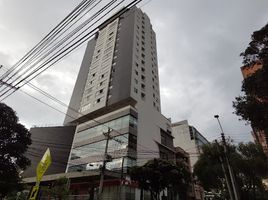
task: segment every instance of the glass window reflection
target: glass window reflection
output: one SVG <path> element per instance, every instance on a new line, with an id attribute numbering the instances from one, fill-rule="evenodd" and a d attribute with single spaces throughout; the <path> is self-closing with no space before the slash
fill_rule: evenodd
<path id="1" fill-rule="evenodd" d="M 128 128 L 130 126 L 134 128 L 137 128 L 137 120 L 133 117 L 129 115 L 122 117 L 111 121 L 94 127 L 84 130 L 80 132 L 76 133 L 74 141 L 75 143 L 83 141 L 83 140 L 88 139 L 102 135 L 103 133 L 108 131 L 108 127 L 109 127 L 115 130 L 119 130 L 124 128 Z"/>
<path id="2" fill-rule="evenodd" d="M 106 142 L 106 140 L 102 140 L 102 141 L 97 142 L 74 148 L 71 151 L 71 160 L 88 157 L 98 155 L 103 155 L 104 153 Z M 123 134 L 125 135 L 116 136 L 114 141 L 113 139 L 109 140 L 108 147 L 108 152 L 113 152 L 117 150 L 126 149 L 128 146 L 128 141 L 129 135 L 127 134 Z"/>

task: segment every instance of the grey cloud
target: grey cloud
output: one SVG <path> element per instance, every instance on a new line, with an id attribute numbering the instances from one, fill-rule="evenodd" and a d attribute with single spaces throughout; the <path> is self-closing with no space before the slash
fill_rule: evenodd
<path id="1" fill-rule="evenodd" d="M 154 0 L 141 8 L 149 15 L 156 33 L 160 77 L 162 112 L 168 117 L 172 117 L 173 121 L 186 119 L 211 140 L 220 135 L 217 123 L 213 117 L 214 113 L 220 115 L 226 133 L 232 134 L 236 141 L 250 140 L 250 128 L 245 126 L 243 122 L 238 121 L 238 117 L 233 114 L 232 102 L 235 96 L 240 93 L 241 82 L 242 78 L 240 70 L 241 60 L 239 56 L 250 40 L 251 33 L 267 23 L 267 13 L 268 1 L 262 0 L 258 1 L 244 0 L 233 1 L 207 0 L 202 1 L 190 0 L 185 1 L 169 0 Z M 7 64 L 19 58 L 36 43 L 71 10 L 79 2 L 59 0 L 55 1 L 22 1 L 18 0 L 8 1 L 0 0 L 0 30 L 5 30 L 0 32 L 0 52 L 9 55 L 10 59 Z M 63 101 L 68 102 L 77 72 L 82 59 L 84 49 L 82 48 L 74 54 L 47 71 L 33 82 L 39 86 Z M 42 124 L 54 122 L 60 123 L 63 118 L 62 115 L 21 94 L 17 94 L 6 101 L 13 107 L 27 124 Z M 34 92 L 27 89 L 30 93 L 38 95 Z"/>

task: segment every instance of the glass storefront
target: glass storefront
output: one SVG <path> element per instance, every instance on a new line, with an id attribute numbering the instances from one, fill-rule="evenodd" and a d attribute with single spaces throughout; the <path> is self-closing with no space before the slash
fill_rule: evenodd
<path id="1" fill-rule="evenodd" d="M 74 143 L 76 143 L 99 136 L 108 131 L 108 126 L 114 130 L 120 131 L 121 129 L 131 127 L 137 130 L 137 119 L 130 115 L 127 115 L 122 117 L 105 123 L 100 125 L 95 126 L 77 133 L 76 134 L 74 139 Z M 125 150 L 129 149 L 136 150 L 137 146 L 137 136 L 127 133 L 122 135 L 117 136 L 109 140 L 108 147 L 108 152 L 112 157 L 118 157 L 114 159 L 110 162 L 107 162 L 106 169 L 112 169 L 121 168 L 122 162 L 122 157 L 126 156 L 126 151 L 119 152 L 121 150 Z M 106 141 L 105 139 L 100 141 L 73 148 L 71 151 L 71 155 L 70 160 L 74 160 L 94 156 L 100 156 L 100 159 L 104 154 Z M 94 170 L 98 169 L 102 163 L 101 159 L 100 161 L 96 162 L 88 163 L 82 163 L 79 165 L 71 165 L 68 167 L 68 171 L 75 171 Z M 135 160 L 130 158 L 124 157 L 124 167 L 135 165 Z"/>
<path id="2" fill-rule="evenodd" d="M 81 171 L 98 170 L 102 166 L 103 162 L 101 161 L 97 162 L 93 162 L 79 165 L 69 166 L 68 171 L 68 172 L 77 171 Z M 106 165 L 106 169 L 109 170 L 118 170 L 122 168 L 122 164 L 123 158 L 116 158 L 118 159 L 114 159 L 110 162 L 107 162 Z M 131 167 L 136 165 L 136 160 L 131 158 L 125 157 L 124 158 L 124 163 L 123 167 L 125 168 L 127 167 Z"/>

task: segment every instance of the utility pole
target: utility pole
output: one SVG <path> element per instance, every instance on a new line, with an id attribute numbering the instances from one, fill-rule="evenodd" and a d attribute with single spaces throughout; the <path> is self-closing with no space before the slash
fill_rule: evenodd
<path id="1" fill-rule="evenodd" d="M 225 138 L 224 133 L 221 134 L 222 138 L 223 145 L 224 151 L 224 153 L 227 165 L 230 176 L 231 181 L 234 193 L 235 199 L 237 200 L 241 199 L 239 197 L 239 193 L 238 193 L 235 180 L 232 168 L 231 167 L 228 156 L 227 155 L 226 141 Z"/>
<path id="2" fill-rule="evenodd" d="M 103 184 L 105 172 L 106 164 L 108 160 L 108 153 L 107 155 L 109 141 L 111 138 L 110 136 L 111 130 L 112 129 L 108 128 L 108 132 L 107 133 L 103 133 L 106 138 L 106 143 L 104 155 L 103 164 L 101 168 L 100 175 L 99 191 L 99 196 L 98 194 L 99 198 L 98 199 L 100 200 L 101 198 L 101 197 L 103 190 Z"/>
<path id="3" fill-rule="evenodd" d="M 235 200 L 240 200 L 238 191 L 237 190 L 237 189 L 234 176 L 233 171 L 230 164 L 229 159 L 227 155 L 228 152 L 227 151 L 226 142 L 224 132 L 219 119 L 219 115 L 215 115 L 214 117 L 216 118 L 220 127 L 222 134 L 221 132 L 222 142 L 223 144 L 224 154 L 227 166 L 230 177 L 231 182 L 233 190 Z"/>
<path id="4" fill-rule="evenodd" d="M 125 158 L 123 155 L 122 160 L 121 169 L 120 184 L 119 192 L 120 200 L 122 199 L 122 190 L 123 180 L 124 166 L 124 158 Z"/>
<path id="5" fill-rule="evenodd" d="M 220 151 L 218 142 L 219 141 L 215 140 L 217 151 L 219 154 L 219 160 L 221 164 L 222 169 L 225 177 L 226 183 L 230 198 L 230 200 L 234 200 L 233 193 L 232 189 L 230 185 L 230 181 L 224 165 L 224 164 L 221 151 Z"/>

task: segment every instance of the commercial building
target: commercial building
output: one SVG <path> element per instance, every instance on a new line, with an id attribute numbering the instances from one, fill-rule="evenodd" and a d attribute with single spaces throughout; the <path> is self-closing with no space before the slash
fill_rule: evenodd
<path id="1" fill-rule="evenodd" d="M 133 8 L 121 15 L 116 14 L 105 22 L 99 27 L 99 31 L 94 38 L 89 41 L 82 63 L 70 102 L 70 106 L 65 119 L 65 125 L 72 124 L 76 124 L 76 130 L 66 172 L 90 170 L 98 169 L 102 163 L 107 137 L 102 133 L 107 133 L 109 129 L 111 130 L 108 145 L 108 153 L 111 161 L 107 163 L 107 168 L 112 170 L 121 168 L 122 165 L 126 167 L 136 165 L 140 165 L 155 157 L 164 157 L 169 159 L 174 158 L 174 155 L 171 131 L 171 122 L 161 114 L 158 68 L 157 59 L 155 33 L 153 30 L 148 16 L 139 9 Z"/>
<path id="2" fill-rule="evenodd" d="M 209 143 L 205 137 L 194 127 L 190 125 L 189 125 L 187 120 L 182 120 L 184 121 L 177 122 L 172 124 L 172 133 L 174 137 L 174 146 L 176 147 L 180 147 L 186 151 L 190 155 L 190 159 L 191 171 L 193 171 L 193 167 L 194 165 L 197 161 L 202 151 L 201 147 L 203 146 L 201 145 L 207 144 Z"/>
<path id="3" fill-rule="evenodd" d="M 63 126 L 59 127 L 43 127 L 31 129 L 32 135 L 35 139 L 28 153 L 29 158 L 35 160 L 30 168 L 24 174 L 24 182 L 34 185 L 35 179 L 35 167 L 47 147 L 51 149 L 52 163 L 42 180 L 41 186 L 47 187 L 50 183 L 63 176 L 69 179 L 70 193 L 75 199 L 79 198 L 95 200 L 99 190 L 101 171 L 105 174 L 103 184 L 104 188 L 102 195 L 103 199 L 117 200 L 122 199 L 138 199 L 140 192 L 137 187 L 138 184 L 124 178 L 129 167 L 146 163 L 149 159 L 158 158 L 186 163 L 190 171 L 198 158 L 201 145 L 208 142 L 194 127 L 188 125 L 187 121 L 171 124 L 171 120 L 161 114 L 159 80 L 155 33 L 147 15 L 137 8 L 127 9 L 123 9 L 99 26 L 99 31 L 88 43 L 73 91 Z M 192 184 L 188 196 L 192 199 L 202 199 L 202 192 L 197 184 Z M 32 149 L 39 152 L 39 159 L 33 154 Z M 144 199 L 150 199 L 149 193 L 145 192 Z M 101 170 L 103 166 L 105 160 L 105 170 Z"/>
<path id="4" fill-rule="evenodd" d="M 149 159 L 157 157 L 162 157 L 168 159 L 174 159 L 173 140 L 171 133 L 171 121 L 161 114 L 159 82 L 157 56 L 155 32 L 153 30 L 148 16 L 139 9 L 135 7 L 131 9 L 123 9 L 110 18 L 99 26 L 99 31 L 88 43 L 73 91 L 65 119 L 63 127 L 46 127 L 32 128 L 31 131 L 33 136 L 40 140 L 47 141 L 53 141 L 60 133 L 49 134 L 51 132 L 62 131 L 72 127 L 70 132 L 75 132 L 75 134 L 65 133 L 72 137 L 65 141 L 68 146 L 71 139 L 71 151 L 66 172 L 90 170 L 98 169 L 102 162 L 107 138 L 104 134 L 110 129 L 110 137 L 108 147 L 108 152 L 112 157 L 112 161 L 107 164 L 107 168 L 120 168 L 124 157 L 124 165 L 128 166 L 137 165 L 141 165 Z M 63 140 L 54 140 L 60 144 L 64 142 L 64 137 L 59 137 Z"/>
<path id="5" fill-rule="evenodd" d="M 120 179 L 129 167 L 136 165 L 142 165 L 151 159 L 160 157 L 164 159 L 175 161 L 175 150 L 173 144 L 173 137 L 171 133 L 171 121 L 161 114 L 160 94 L 155 33 L 147 15 L 137 8 L 123 9 L 99 26 L 99 31 L 88 43 L 75 85 L 63 127 L 70 126 L 75 128 L 73 139 L 71 143 L 65 173 L 53 174 L 49 173 L 43 178 L 44 182 L 52 181 L 62 176 L 69 178 L 70 188 L 74 190 L 76 195 L 88 195 L 89 190 L 94 192 L 89 196 L 91 200 L 99 185 L 101 168 L 105 159 L 106 166 L 105 170 L 103 198 L 108 195 L 109 199 L 118 199 L 118 195 L 123 199 L 134 199 L 139 192 L 136 186 L 134 187 L 131 182 L 127 183 L 128 187 L 120 186 Z M 34 178 L 29 177 L 23 180 L 29 183 L 34 182 Z M 105 149 L 108 150 L 105 156 Z M 113 195 L 109 195 L 112 191 Z"/>

